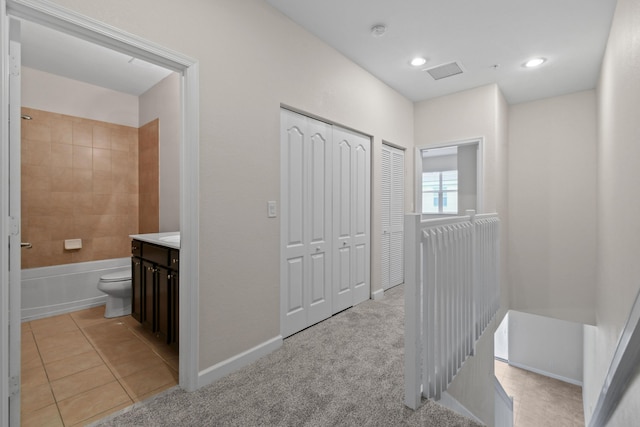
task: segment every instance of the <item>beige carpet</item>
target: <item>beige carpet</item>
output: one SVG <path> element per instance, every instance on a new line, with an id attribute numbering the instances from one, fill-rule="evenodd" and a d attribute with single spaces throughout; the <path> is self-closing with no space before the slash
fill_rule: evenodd
<path id="1" fill-rule="evenodd" d="M 474 422 L 460 416 L 429 400 L 416 412 L 406 408 L 403 403 L 403 287 L 399 286 L 385 293 L 385 298 L 379 301 L 367 301 L 286 339 L 280 349 L 249 366 L 193 393 L 189 393 L 177 388 L 171 389 L 147 401 L 139 403 L 96 424 L 108 426 L 398 426 L 477 426 Z"/>

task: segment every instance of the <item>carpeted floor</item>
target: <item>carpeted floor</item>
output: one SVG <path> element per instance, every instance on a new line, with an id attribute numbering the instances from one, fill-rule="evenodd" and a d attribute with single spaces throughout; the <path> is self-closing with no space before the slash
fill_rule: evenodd
<path id="1" fill-rule="evenodd" d="M 462 417 L 431 401 L 426 401 L 419 410 L 413 411 L 403 406 L 403 287 L 399 286 L 385 293 L 384 299 L 377 301 L 370 300 L 336 315 L 331 318 L 286 339 L 281 348 L 251 365 L 193 393 L 175 387 L 145 402 L 139 403 L 95 424 L 109 426 L 364 426 L 477 426 L 474 422 Z"/>

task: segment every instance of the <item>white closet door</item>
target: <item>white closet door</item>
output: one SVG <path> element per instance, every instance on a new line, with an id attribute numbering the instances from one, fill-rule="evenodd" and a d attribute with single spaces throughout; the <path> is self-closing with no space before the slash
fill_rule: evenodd
<path id="1" fill-rule="evenodd" d="M 334 235 L 333 270 L 333 313 L 337 312 L 370 298 L 370 139 L 363 135 L 334 126 L 333 131 L 333 231 Z"/>
<path id="2" fill-rule="evenodd" d="M 382 256 L 381 265 L 383 290 L 404 283 L 404 233 L 403 229 L 404 213 L 404 151 L 383 144 L 381 164 L 382 177 L 381 190 L 381 219 L 382 227 L 381 246 Z"/>
<path id="3" fill-rule="evenodd" d="M 332 313 L 331 306 L 331 257 L 328 253 L 331 249 L 331 147 L 331 125 L 285 110 L 281 111 L 281 231 L 282 235 L 281 256 L 281 326 L 283 337 L 288 336 L 329 317 Z"/>

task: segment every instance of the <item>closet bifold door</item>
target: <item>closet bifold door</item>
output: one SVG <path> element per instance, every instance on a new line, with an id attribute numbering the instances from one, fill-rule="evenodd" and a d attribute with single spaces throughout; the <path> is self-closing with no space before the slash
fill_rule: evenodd
<path id="1" fill-rule="evenodd" d="M 370 176 L 371 142 L 369 137 L 334 125 L 333 130 L 333 255 L 333 314 L 362 302 L 370 297 Z"/>
<path id="2" fill-rule="evenodd" d="M 331 125 L 282 109 L 281 114 L 281 329 L 284 338 L 331 316 L 331 240 L 331 169 Z"/>

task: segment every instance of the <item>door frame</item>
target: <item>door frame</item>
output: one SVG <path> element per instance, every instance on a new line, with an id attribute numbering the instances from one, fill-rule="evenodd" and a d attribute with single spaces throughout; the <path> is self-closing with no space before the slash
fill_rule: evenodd
<path id="1" fill-rule="evenodd" d="M 181 157 L 180 216 L 181 246 L 180 257 L 181 270 L 180 305 L 179 382 L 181 387 L 189 391 L 195 390 L 198 385 L 199 347 L 198 297 L 199 291 L 199 122 L 199 64 L 196 60 L 106 24 L 56 5 L 38 0 L 0 0 L 0 65 L 2 76 L 0 88 L 0 99 L 8 100 L 9 63 L 8 42 L 9 31 L 8 24 L 9 17 L 25 19 L 97 44 L 144 60 L 177 72 L 181 75 L 181 134 L 182 138 Z M 8 373 L 5 368 L 8 364 L 7 348 L 9 343 L 7 310 L 8 306 L 8 258 L 7 249 L 4 244 L 0 246 L 1 289 L 0 342 L 1 352 L 0 407 L 2 415 L 0 426 L 8 423 L 8 411 L 5 406 L 9 396 Z M 9 182 L 7 170 L 9 163 L 8 153 L 9 137 L 7 126 L 10 110 L 4 101 L 0 107 L 1 133 L 0 163 L 2 170 L 0 177 L 0 195 L 3 201 L 0 236 L 3 242 L 8 241 L 9 221 L 4 202 L 9 195 Z"/>
<path id="2" fill-rule="evenodd" d="M 484 195 L 484 141 L 484 137 L 478 137 L 461 140 L 425 145 L 415 147 L 415 165 L 414 169 L 415 173 L 414 181 L 415 185 L 414 189 L 415 209 L 416 213 L 422 214 L 422 180 L 423 162 L 422 151 L 434 149 L 465 146 L 478 145 L 476 160 L 476 212 L 483 213 Z"/>

